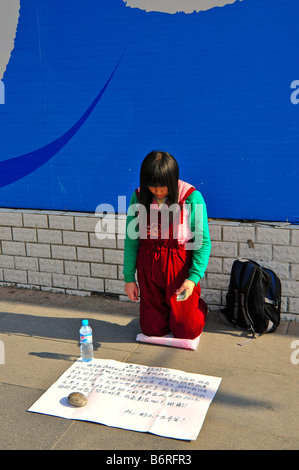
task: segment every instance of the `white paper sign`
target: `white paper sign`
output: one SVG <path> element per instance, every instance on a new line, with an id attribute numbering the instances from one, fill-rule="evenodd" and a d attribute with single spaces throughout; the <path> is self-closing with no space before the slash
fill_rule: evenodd
<path id="1" fill-rule="evenodd" d="M 112 360 L 93 359 L 89 364 L 78 360 L 46 391 L 28 411 L 57 416 L 69 419 L 89 421 L 95 422 L 109 426 L 144 432 L 148 432 L 162 436 L 186 440 L 195 440 L 201 428 L 210 404 L 214 397 L 221 382 L 221 378 L 183 372 L 178 370 L 124 363 Z M 78 408 L 69 404 L 67 398 L 70 392 L 80 392 L 87 396 L 88 402 L 84 407 Z"/>

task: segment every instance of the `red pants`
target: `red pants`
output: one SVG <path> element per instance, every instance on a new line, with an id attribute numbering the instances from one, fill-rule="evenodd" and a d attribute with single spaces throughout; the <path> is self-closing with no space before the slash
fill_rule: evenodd
<path id="1" fill-rule="evenodd" d="M 204 328 L 207 310 L 206 304 L 200 297 L 201 289 L 199 284 L 195 287 L 191 296 L 185 301 L 177 301 L 175 292 L 187 278 L 191 261 L 192 251 L 187 251 L 182 247 L 169 248 L 166 244 L 158 244 L 151 240 L 143 240 L 139 249 L 137 260 L 137 272 L 140 291 L 140 325 L 143 333 L 148 336 L 163 336 L 171 331 L 176 338 L 193 339 L 200 335 Z"/>

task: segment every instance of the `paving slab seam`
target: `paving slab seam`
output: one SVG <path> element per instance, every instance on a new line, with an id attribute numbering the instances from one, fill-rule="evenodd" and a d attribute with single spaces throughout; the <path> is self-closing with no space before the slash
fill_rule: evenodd
<path id="1" fill-rule="evenodd" d="M 15 336 L 27 338 L 31 338 L 38 339 L 46 341 L 51 341 L 69 344 L 75 343 L 75 344 L 79 342 L 75 340 L 70 340 L 55 338 L 47 338 L 40 336 L 32 335 L 21 333 L 8 333 L 4 332 L 1 334 L 9 336 Z"/>
<path id="2" fill-rule="evenodd" d="M 134 353 L 137 349 L 139 346 L 139 344 L 138 344 L 134 347 L 133 351 L 130 352 L 123 362 L 127 362 L 127 361 L 132 354 L 134 354 Z"/>
<path id="3" fill-rule="evenodd" d="M 9 386 L 21 388 L 29 390 L 33 390 L 43 392 L 47 389 L 45 389 L 32 387 L 24 385 L 16 384 L 14 383 L 0 382 L 0 385 L 4 385 Z"/>
<path id="4" fill-rule="evenodd" d="M 57 445 L 69 431 L 72 426 L 74 426 L 74 425 L 76 421 L 74 420 L 72 420 L 69 425 L 64 431 L 61 435 L 52 446 L 51 446 L 49 450 L 55 450 L 55 449 Z"/>

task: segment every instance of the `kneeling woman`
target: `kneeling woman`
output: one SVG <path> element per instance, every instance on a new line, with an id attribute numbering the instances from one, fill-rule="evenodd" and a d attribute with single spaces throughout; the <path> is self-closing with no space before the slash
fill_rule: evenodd
<path id="1" fill-rule="evenodd" d="M 203 330 L 207 311 L 207 307 L 201 296 L 200 280 L 204 275 L 208 262 L 211 248 L 206 207 L 203 197 L 192 185 L 179 180 L 179 169 L 176 160 L 168 153 L 154 151 L 147 155 L 141 165 L 140 178 L 140 187 L 136 189 L 131 198 L 127 218 L 124 258 L 124 271 L 125 291 L 129 299 L 137 301 L 140 288 L 140 325 L 143 333 L 148 336 L 163 336 L 171 332 L 176 338 L 193 339 L 199 336 Z M 178 295 L 183 293 L 184 301 L 178 301 Z M 136 269 L 139 289 L 135 280 Z"/>

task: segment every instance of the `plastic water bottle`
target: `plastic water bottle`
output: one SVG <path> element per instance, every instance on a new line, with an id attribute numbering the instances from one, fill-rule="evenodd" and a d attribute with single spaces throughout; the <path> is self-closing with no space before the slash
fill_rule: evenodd
<path id="1" fill-rule="evenodd" d="M 81 358 L 84 362 L 88 362 L 92 360 L 93 358 L 93 347 L 92 330 L 88 323 L 88 320 L 82 320 L 82 325 L 80 329 L 80 350 Z"/>

